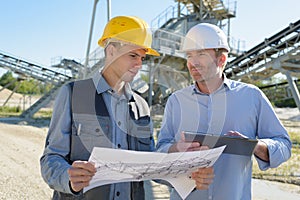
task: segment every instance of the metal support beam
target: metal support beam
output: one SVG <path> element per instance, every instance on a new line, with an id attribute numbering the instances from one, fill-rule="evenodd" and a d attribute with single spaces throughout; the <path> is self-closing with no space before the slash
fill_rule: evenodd
<path id="1" fill-rule="evenodd" d="M 107 0 L 107 21 L 110 21 L 111 17 L 111 0 Z"/>
<path id="2" fill-rule="evenodd" d="M 149 106 L 152 106 L 152 96 L 153 88 L 153 84 L 155 80 L 154 79 L 155 72 L 162 62 L 165 57 L 165 55 L 161 55 L 157 63 L 155 65 L 154 59 L 153 57 L 149 58 L 151 59 L 150 63 L 149 74 L 149 85 L 148 98 L 148 102 Z"/>
<path id="3" fill-rule="evenodd" d="M 295 83 L 292 78 L 292 76 L 291 76 L 289 71 L 285 70 L 284 71 L 284 72 L 287 78 L 289 84 L 289 88 L 290 88 L 294 99 L 299 111 L 300 111 L 300 97 L 298 89 Z"/>
<path id="4" fill-rule="evenodd" d="M 2 106 L 4 107 L 10 99 L 17 89 L 20 87 L 21 83 L 18 83 L 14 88 L 10 95 L 9 96 L 3 104 Z"/>
<path id="5" fill-rule="evenodd" d="M 84 67 L 83 78 L 86 78 L 87 72 L 87 68 L 89 60 L 90 48 L 92 36 L 93 29 L 94 23 L 95 14 L 98 1 L 99 0 L 94 0 L 94 2 L 92 16 L 90 28 L 88 43 L 87 48 L 85 62 Z"/>
<path id="6" fill-rule="evenodd" d="M 154 71 L 155 64 L 154 63 L 154 59 L 151 57 L 150 65 L 149 70 L 149 82 L 148 97 L 148 104 L 150 108 L 152 105 L 152 99 L 153 85 L 154 77 L 153 77 L 155 69 Z"/>
<path id="7" fill-rule="evenodd" d="M 177 9 L 177 18 L 180 18 L 181 14 L 181 6 L 179 1 L 178 0 Z"/>
<path id="8" fill-rule="evenodd" d="M 15 83 L 18 79 L 16 79 L 12 81 L 7 84 L 0 89 L 0 92 L 5 89 L 6 89 L 11 85 Z"/>
<path id="9" fill-rule="evenodd" d="M 199 15 L 200 23 L 203 19 L 203 4 L 202 0 L 199 0 Z"/>

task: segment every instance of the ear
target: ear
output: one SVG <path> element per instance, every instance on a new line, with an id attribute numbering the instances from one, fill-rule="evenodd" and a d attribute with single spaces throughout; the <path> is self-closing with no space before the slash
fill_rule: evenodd
<path id="1" fill-rule="evenodd" d="M 115 47 L 111 44 L 109 44 L 106 48 L 106 55 L 109 57 L 113 57 L 115 52 Z"/>
<path id="2" fill-rule="evenodd" d="M 227 57 L 223 54 L 221 54 L 218 58 L 218 66 L 223 68 L 225 65 Z"/>

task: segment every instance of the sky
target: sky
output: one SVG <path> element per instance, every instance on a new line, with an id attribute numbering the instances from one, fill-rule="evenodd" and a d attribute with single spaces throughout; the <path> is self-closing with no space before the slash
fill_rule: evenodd
<path id="1" fill-rule="evenodd" d="M 0 32 L 0 52 L 14 56 L 36 64 L 42 65 L 46 67 L 56 63 L 61 58 L 73 59 L 83 63 L 86 54 L 92 15 L 94 0 L 0 0 L 0 18 L 2 22 Z M 249 49 L 263 41 L 266 38 L 270 37 L 286 27 L 291 23 L 300 20 L 300 14 L 299 10 L 300 4 L 299 0 L 237 0 L 236 17 L 231 20 L 230 32 L 231 36 L 245 42 L 245 50 Z M 145 20 L 150 26 L 153 19 L 169 7 L 176 6 L 175 0 L 150 0 L 146 1 L 136 0 L 111 0 L 111 17 L 119 15 L 133 15 L 138 16 Z M 90 50 L 91 52 L 97 48 L 97 41 L 101 36 L 105 25 L 107 21 L 107 0 L 98 0 Z"/>

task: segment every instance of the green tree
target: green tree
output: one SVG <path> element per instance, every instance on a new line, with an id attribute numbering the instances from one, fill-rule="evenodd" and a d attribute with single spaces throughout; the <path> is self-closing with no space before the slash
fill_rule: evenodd
<path id="1" fill-rule="evenodd" d="M 29 78 L 24 80 L 24 79 L 20 81 L 20 80 L 17 81 L 18 78 L 16 78 L 14 77 L 12 72 L 11 71 L 7 71 L 0 79 L 0 84 L 1 86 L 5 86 L 9 84 L 9 83 L 13 83 L 7 87 L 10 90 L 14 90 L 15 87 L 19 84 L 20 84 L 17 90 L 15 91 L 18 93 L 29 95 L 29 94 L 33 95 L 37 95 L 46 93 L 46 92 L 50 91 L 53 86 L 52 84 L 39 81 L 35 79 Z"/>
<path id="2" fill-rule="evenodd" d="M 7 71 L 5 74 L 4 73 L 0 79 L 0 84 L 1 86 L 5 86 L 9 84 L 10 83 L 15 82 L 9 86 L 8 89 L 13 90 L 15 88 L 16 84 L 16 79 L 17 78 L 13 77 L 13 73 L 11 71 Z"/>

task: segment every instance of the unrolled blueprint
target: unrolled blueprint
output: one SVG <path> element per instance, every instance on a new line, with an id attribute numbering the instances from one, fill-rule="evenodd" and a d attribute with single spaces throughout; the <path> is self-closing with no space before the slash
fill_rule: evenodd
<path id="1" fill-rule="evenodd" d="M 190 192 L 195 188 L 195 181 L 189 177 L 192 172 L 199 168 L 212 166 L 224 150 L 225 146 L 224 146 L 212 149 L 200 151 L 186 152 L 169 153 L 147 152 L 143 152 L 105 148 L 94 147 L 90 157 L 89 161 L 94 162 L 97 172 L 90 182 L 90 185 L 83 190 L 85 192 L 95 187 L 107 184 L 131 181 L 139 181 L 155 179 L 161 179 L 169 182 L 177 191 L 184 200 Z"/>

